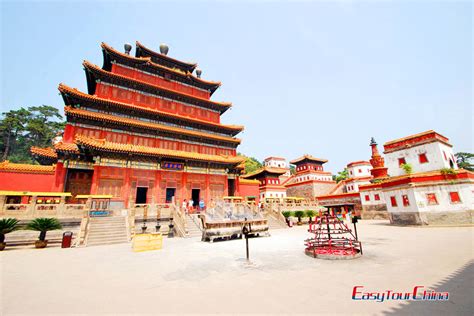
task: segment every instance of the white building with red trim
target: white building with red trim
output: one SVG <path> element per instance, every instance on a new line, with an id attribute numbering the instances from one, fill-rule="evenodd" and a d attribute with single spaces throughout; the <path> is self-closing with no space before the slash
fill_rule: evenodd
<path id="1" fill-rule="evenodd" d="M 384 143 L 385 163 L 388 169 L 388 173 L 390 177 L 404 175 L 405 171 L 402 167 L 403 164 L 408 164 L 412 166 L 412 173 L 440 170 L 444 168 L 450 168 L 457 169 L 457 166 L 453 151 L 453 146 L 449 143 L 449 139 L 432 130 L 424 132 Z"/>
<path id="2" fill-rule="evenodd" d="M 388 211 L 390 222 L 394 224 L 408 225 L 473 224 L 474 206 L 474 173 L 466 170 L 458 169 L 453 152 L 453 147 L 445 136 L 432 130 L 384 143 L 385 161 L 388 167 L 384 169 L 384 159 L 378 155 L 375 142 L 371 143 L 373 154 L 371 162 L 374 168 L 371 172 L 377 171 L 378 175 L 372 184 L 364 185 L 359 187 L 363 211 L 362 216 L 375 212 L 384 208 Z M 411 164 L 412 173 L 407 174 L 401 164 Z"/>
<path id="3" fill-rule="evenodd" d="M 472 224 L 474 213 L 474 173 L 466 170 L 461 169 L 452 174 L 439 171 L 435 171 L 392 177 L 380 184 L 387 206 L 391 223 L 398 224 L 423 225 L 442 224 Z"/>
<path id="4" fill-rule="evenodd" d="M 347 193 L 359 192 L 359 186 L 369 184 L 371 183 L 372 176 L 370 171 L 372 170 L 372 165 L 367 161 L 356 161 L 348 164 L 346 168 L 348 172 L 348 179 L 344 180 L 345 188 Z"/>

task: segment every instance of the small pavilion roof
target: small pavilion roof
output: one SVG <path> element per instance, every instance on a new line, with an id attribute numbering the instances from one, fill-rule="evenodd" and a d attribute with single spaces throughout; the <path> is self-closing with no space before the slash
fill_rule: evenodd
<path id="1" fill-rule="evenodd" d="M 245 175 L 241 176 L 241 178 L 248 179 L 254 179 L 258 178 L 262 176 L 266 173 L 268 174 L 272 174 L 278 176 L 285 174 L 288 170 L 284 168 L 264 167 L 252 173 Z"/>
<path id="2" fill-rule="evenodd" d="M 78 117 L 96 121 L 100 121 L 122 125 L 138 127 L 152 130 L 156 130 L 169 132 L 202 138 L 204 138 L 227 142 L 235 144 L 240 144 L 241 140 L 237 138 L 217 135 L 198 131 L 189 130 L 184 128 L 174 127 L 162 124 L 143 121 L 136 119 L 127 118 L 105 113 L 95 112 L 66 106 L 64 109 L 66 116 Z"/>
<path id="3" fill-rule="evenodd" d="M 30 148 L 30 152 L 34 155 L 36 155 L 53 159 L 57 159 L 57 154 L 54 148 L 50 147 L 43 148 L 34 146 L 33 146 Z"/>
<path id="4" fill-rule="evenodd" d="M 222 114 L 232 106 L 232 103 L 228 102 L 219 102 L 177 91 L 151 84 L 147 82 L 110 72 L 107 71 L 87 61 L 83 61 L 83 65 L 86 71 L 88 84 L 89 93 L 94 95 L 96 82 L 97 79 L 102 80 L 107 79 L 124 85 L 125 86 L 135 87 L 136 89 L 147 93 L 151 93 L 159 97 L 167 97 L 176 101 L 188 103 L 199 106 L 213 109 L 220 112 Z"/>
<path id="5" fill-rule="evenodd" d="M 326 159 L 317 158 L 311 155 L 305 154 L 307 155 L 305 155 L 289 162 L 292 164 L 297 164 L 304 161 L 305 160 L 307 160 L 315 162 L 324 163 L 328 162 L 328 160 Z"/>
<path id="6" fill-rule="evenodd" d="M 139 111 L 154 115 L 163 117 L 174 118 L 185 121 L 209 126 L 230 131 L 235 135 L 242 131 L 244 128 L 244 126 L 236 125 L 227 125 L 211 122 L 190 117 L 187 117 L 179 115 L 137 105 L 130 104 L 112 100 L 101 98 L 95 95 L 92 95 L 85 93 L 61 83 L 58 88 L 61 93 L 66 104 L 73 105 L 69 103 L 68 96 L 72 96 L 75 98 L 87 101 L 93 102 L 97 102 L 106 106 L 110 106 Z"/>
<path id="7" fill-rule="evenodd" d="M 191 72 L 197 67 L 197 63 L 184 62 L 170 57 L 166 55 L 156 52 L 146 47 L 142 44 L 136 40 L 136 57 L 151 57 L 156 63 L 164 65 L 170 67 L 174 67 L 182 70 L 187 72 Z"/>
<path id="8" fill-rule="evenodd" d="M 175 158 L 186 160 L 190 160 L 205 161 L 236 165 L 242 162 L 243 158 L 238 156 L 216 155 L 203 154 L 183 151 L 165 149 L 161 148 L 135 145 L 110 142 L 103 139 L 98 139 L 81 135 L 76 135 L 75 142 L 78 146 L 106 152 L 127 154 L 132 155 L 156 157 Z"/>

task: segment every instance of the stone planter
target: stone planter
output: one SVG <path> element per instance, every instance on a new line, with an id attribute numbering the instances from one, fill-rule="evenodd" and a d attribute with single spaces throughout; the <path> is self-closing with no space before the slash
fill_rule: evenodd
<path id="1" fill-rule="evenodd" d="M 46 248 L 48 242 L 47 240 L 41 241 L 43 240 L 39 240 L 35 241 L 35 248 L 39 249 L 44 248 Z"/>

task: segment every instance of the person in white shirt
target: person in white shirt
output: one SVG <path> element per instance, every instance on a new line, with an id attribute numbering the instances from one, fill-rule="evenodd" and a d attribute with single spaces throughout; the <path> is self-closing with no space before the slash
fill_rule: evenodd
<path id="1" fill-rule="evenodd" d="M 187 206 L 188 204 L 186 199 L 184 199 L 182 203 L 182 207 L 184 212 L 185 212 L 186 215 L 188 212 Z"/>
<path id="2" fill-rule="evenodd" d="M 194 201 L 191 199 L 190 198 L 188 205 L 188 212 L 192 212 L 194 204 Z"/>

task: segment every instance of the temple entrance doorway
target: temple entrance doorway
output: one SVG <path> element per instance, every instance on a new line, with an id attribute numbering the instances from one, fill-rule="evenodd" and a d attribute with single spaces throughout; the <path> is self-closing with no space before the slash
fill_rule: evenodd
<path id="1" fill-rule="evenodd" d="M 228 179 L 228 196 L 234 196 L 235 194 L 235 180 L 233 179 Z"/>
<path id="2" fill-rule="evenodd" d="M 146 204 L 147 202 L 147 194 L 148 188 L 146 187 L 137 187 L 136 195 L 136 199 L 135 203 L 138 204 Z"/>
<path id="3" fill-rule="evenodd" d="M 166 188 L 166 203 L 171 203 L 174 196 L 175 196 L 176 188 Z"/>
<path id="4" fill-rule="evenodd" d="M 192 199 L 194 203 L 193 202 L 194 207 L 198 207 L 199 206 L 200 196 L 200 189 L 192 189 Z"/>
<path id="5" fill-rule="evenodd" d="M 72 199 L 74 199 L 76 195 L 86 195 L 90 194 L 92 184 L 93 170 L 69 169 L 68 168 L 65 188 L 64 192 L 70 192 L 72 196 Z"/>

